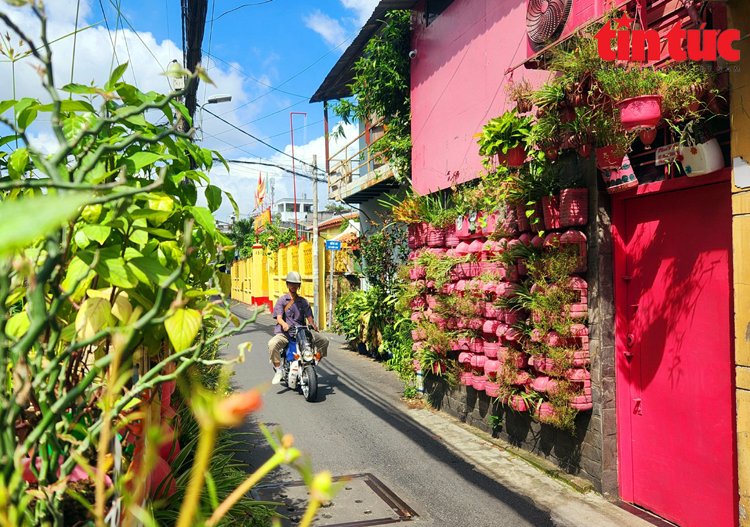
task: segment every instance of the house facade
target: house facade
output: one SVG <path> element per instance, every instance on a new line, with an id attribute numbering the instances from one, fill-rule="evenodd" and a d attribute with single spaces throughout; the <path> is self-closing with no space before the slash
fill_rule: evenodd
<path id="1" fill-rule="evenodd" d="M 556 430 L 521 412 L 504 411 L 483 392 L 466 385 L 444 393 L 438 403 L 441 409 L 590 481 L 602 493 L 683 526 L 750 526 L 750 307 L 750 268 L 743 257 L 750 248 L 750 119 L 741 104 L 750 79 L 750 70 L 718 62 L 716 86 L 729 118 L 717 120 L 713 131 L 724 166 L 697 177 L 673 177 L 658 161 L 659 147 L 669 146 L 670 136 L 661 126 L 652 147 L 638 141 L 629 156 L 640 185 L 623 193 L 609 194 L 592 157 L 572 155 L 560 160 L 565 170 L 585 179 L 589 191 L 588 222 L 583 231 L 587 244 L 586 294 L 591 410 L 578 414 L 574 433 Z M 545 70 L 545 53 L 579 29 L 602 18 L 614 8 L 624 9 L 644 28 L 658 31 L 663 63 L 669 60 L 668 32 L 673 28 L 718 30 L 750 27 L 749 3 L 666 0 L 423 0 L 414 2 L 381 1 L 370 23 L 389 9 L 412 9 L 411 95 L 412 109 L 412 186 L 420 195 L 435 193 L 481 177 L 483 168 L 476 137 L 486 122 L 516 105 L 504 90 L 509 83 L 523 81 L 537 87 L 555 74 Z M 340 60 L 339 86 L 346 85 L 345 63 L 351 64 L 362 45 Z M 490 428 L 487 418 L 499 411 L 503 416 L 503 426 Z M 744 55 L 750 54 L 747 38 L 734 46 Z M 335 69 L 329 76 L 328 87 L 336 85 Z M 377 29 L 361 33 L 367 39 Z"/>

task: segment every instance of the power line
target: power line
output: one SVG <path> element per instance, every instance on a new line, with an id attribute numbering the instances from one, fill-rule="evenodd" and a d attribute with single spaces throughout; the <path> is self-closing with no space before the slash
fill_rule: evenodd
<path id="1" fill-rule="evenodd" d="M 291 155 L 282 150 L 279 149 L 269 143 L 246 131 L 223 118 L 207 109 L 202 109 L 226 124 L 234 128 L 240 132 L 252 138 L 260 143 L 277 152 L 315 170 L 323 172 L 322 170 L 315 166 Z"/>
<path id="2" fill-rule="evenodd" d="M 326 180 L 294 171 L 291 169 L 279 164 L 267 162 L 257 161 L 223 159 L 228 163 L 232 163 L 246 165 L 253 165 L 277 168 L 282 170 L 290 174 L 312 181 L 316 181 L 320 183 L 326 183 Z M 214 161 L 221 161 L 221 159 L 215 156 Z"/>

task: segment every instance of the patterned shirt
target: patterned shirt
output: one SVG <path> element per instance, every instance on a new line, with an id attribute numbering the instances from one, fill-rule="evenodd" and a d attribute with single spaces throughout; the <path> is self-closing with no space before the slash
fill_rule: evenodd
<path id="1" fill-rule="evenodd" d="M 285 306 L 289 303 L 292 298 L 290 293 L 286 293 L 279 298 L 275 305 L 273 315 L 275 320 L 278 315 L 282 315 L 285 322 L 291 326 L 305 325 L 307 318 L 313 316 L 312 310 L 307 300 L 300 296 L 285 310 Z M 275 334 L 283 333 L 288 337 L 288 333 L 282 331 L 281 325 L 277 323 L 274 330 Z"/>

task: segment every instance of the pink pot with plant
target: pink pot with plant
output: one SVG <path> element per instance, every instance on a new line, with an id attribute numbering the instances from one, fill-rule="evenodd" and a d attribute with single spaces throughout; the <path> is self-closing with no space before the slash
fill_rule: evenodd
<path id="1" fill-rule="evenodd" d="M 484 306 L 484 310 L 483 315 L 488 319 L 493 319 L 497 320 L 498 316 L 502 313 L 502 310 L 490 302 L 486 302 Z M 494 334 L 498 327 L 494 327 L 496 328 L 490 333 Z"/>
<path id="2" fill-rule="evenodd" d="M 581 411 L 587 411 L 592 409 L 594 405 L 591 402 L 587 403 L 571 403 L 570 407 L 580 412 Z"/>
<path id="3" fill-rule="evenodd" d="M 605 184 L 606 189 L 609 194 L 613 194 L 632 189 L 637 187 L 639 183 L 635 174 L 628 156 L 624 155 L 620 168 L 602 172 L 602 176 Z"/>
<path id="4" fill-rule="evenodd" d="M 527 216 L 526 215 L 526 204 L 519 204 L 515 206 L 516 210 L 516 221 L 517 227 L 519 232 L 525 232 L 530 230 L 530 224 Z"/>
<path id="5" fill-rule="evenodd" d="M 557 415 L 555 410 L 551 403 L 547 402 L 542 402 L 538 404 L 535 410 L 535 415 L 540 422 L 548 422 L 554 419 Z"/>
<path id="6" fill-rule="evenodd" d="M 457 361 L 458 359 L 459 364 L 466 365 L 470 365 L 473 355 L 472 353 L 464 351 L 464 352 L 459 353 L 458 357 Z"/>
<path id="7" fill-rule="evenodd" d="M 510 148 L 505 156 L 505 164 L 509 167 L 515 168 L 523 166 L 527 157 L 527 153 L 523 145 L 517 145 L 516 147 Z"/>
<path id="8" fill-rule="evenodd" d="M 538 376 L 533 379 L 531 385 L 532 389 L 537 392 L 544 393 L 547 391 L 547 388 L 550 381 L 550 377 L 546 376 Z"/>
<path id="9" fill-rule="evenodd" d="M 425 329 L 421 328 L 410 331 L 411 332 L 412 340 L 416 342 L 418 341 L 422 341 L 426 340 L 427 335 Z"/>
<path id="10" fill-rule="evenodd" d="M 471 224 L 469 219 L 467 216 L 463 216 L 456 219 L 455 226 L 455 235 L 461 240 L 463 240 L 471 238 L 473 234 L 471 230 Z"/>
<path id="11" fill-rule="evenodd" d="M 502 368 L 502 363 L 497 360 L 487 359 L 484 364 L 484 371 L 487 376 L 490 377 L 496 376 L 497 372 Z"/>
<path id="12" fill-rule="evenodd" d="M 509 327 L 505 333 L 503 338 L 507 341 L 512 342 L 517 342 L 522 338 L 523 334 L 519 330 L 514 327 Z"/>
<path id="13" fill-rule="evenodd" d="M 413 266 L 409 271 L 409 277 L 411 281 L 419 280 L 425 278 L 426 274 L 426 269 L 421 266 Z"/>
<path id="14" fill-rule="evenodd" d="M 504 338 L 505 334 L 506 334 L 509 327 L 508 325 L 502 322 L 501 322 L 498 327 L 498 328 L 495 334 L 499 338 Z"/>
<path id="15" fill-rule="evenodd" d="M 583 368 L 574 368 L 567 370 L 565 375 L 567 379 L 573 381 L 577 381 L 590 380 L 590 372 Z"/>
<path id="16" fill-rule="evenodd" d="M 577 266 L 573 272 L 582 273 L 586 271 L 587 267 L 587 239 L 584 233 L 578 230 L 571 229 L 563 233 L 559 238 L 560 244 L 571 245 L 575 247 L 577 254 Z"/>
<path id="17" fill-rule="evenodd" d="M 484 246 L 484 242 L 479 239 L 474 239 L 469 245 L 468 250 L 469 254 L 476 254 L 476 255 L 480 254 L 483 250 Z"/>
<path id="18" fill-rule="evenodd" d="M 490 335 L 494 335 L 500 323 L 496 319 L 488 318 L 484 322 L 482 329 L 482 333 Z"/>
<path id="19" fill-rule="evenodd" d="M 662 116 L 662 97 L 659 95 L 644 95 L 619 101 L 616 105 L 620 112 L 620 120 L 623 127 L 626 131 L 637 130 L 644 128 L 653 128 L 658 124 Z"/>
<path id="20" fill-rule="evenodd" d="M 520 311 L 514 310 L 506 310 L 505 315 L 505 322 L 508 326 L 512 326 L 516 324 L 521 321 L 523 317 Z"/>
<path id="21" fill-rule="evenodd" d="M 509 399 L 508 404 L 512 409 L 519 412 L 523 412 L 527 411 L 527 407 L 526 402 L 520 395 L 512 395 Z"/>
<path id="22" fill-rule="evenodd" d="M 588 189 L 584 188 L 570 188 L 564 189 L 560 192 L 560 227 L 582 226 L 587 224 L 588 220 Z"/>
<path id="23" fill-rule="evenodd" d="M 559 196 L 545 196 L 541 199 L 544 222 L 544 228 L 547 230 L 555 230 L 560 228 L 560 211 Z"/>
<path id="24" fill-rule="evenodd" d="M 588 404 L 592 403 L 592 399 L 591 396 L 579 395 L 575 396 L 570 397 L 570 403 L 573 405 L 581 405 Z"/>
<path id="25" fill-rule="evenodd" d="M 487 358 L 494 359 L 498 357 L 498 352 L 500 347 L 500 343 L 496 342 L 491 342 L 485 341 L 483 345 L 483 352 Z"/>
<path id="26" fill-rule="evenodd" d="M 444 229 L 445 235 L 445 246 L 451 248 L 455 248 L 459 244 L 460 240 L 456 234 L 456 227 L 454 223 Z"/>
<path id="27" fill-rule="evenodd" d="M 460 384 L 467 386 L 471 386 L 473 382 L 473 373 L 469 371 L 470 372 L 461 372 L 459 378 Z"/>
<path id="28" fill-rule="evenodd" d="M 412 299 L 410 303 L 410 307 L 414 310 L 420 310 L 425 308 L 427 304 L 425 298 L 422 296 L 418 296 L 413 299 Z"/>
<path id="29" fill-rule="evenodd" d="M 412 249 L 416 249 L 424 246 L 426 242 L 427 223 L 417 223 L 408 225 L 408 246 Z"/>
<path id="30" fill-rule="evenodd" d="M 484 341 L 478 338 L 474 338 L 469 340 L 469 350 L 476 354 L 483 354 Z"/>
<path id="31" fill-rule="evenodd" d="M 623 157 L 626 155 L 622 148 L 615 145 L 608 145 L 595 150 L 597 168 L 602 171 L 616 169 L 622 165 Z"/>
<path id="32" fill-rule="evenodd" d="M 495 382 L 487 380 L 485 383 L 484 389 L 487 396 L 494 398 L 499 396 L 500 392 L 500 385 Z"/>
<path id="33" fill-rule="evenodd" d="M 525 258 L 520 258 L 518 259 L 517 260 L 516 267 L 519 277 L 523 277 L 527 276 L 528 272 L 527 261 Z"/>
<path id="34" fill-rule="evenodd" d="M 486 362 L 486 358 L 483 354 L 472 354 L 471 363 L 472 368 L 476 370 L 480 370 L 484 371 L 484 363 Z"/>
<path id="35" fill-rule="evenodd" d="M 484 236 L 489 236 L 494 233 L 497 227 L 498 220 L 500 219 L 500 215 L 496 211 L 486 215 L 485 225 L 481 229 L 481 234 Z"/>
<path id="36" fill-rule="evenodd" d="M 445 247 L 445 230 L 442 228 L 436 227 L 430 224 L 427 228 L 426 243 L 427 247 L 440 248 Z"/>
<path id="37" fill-rule="evenodd" d="M 474 374 L 472 380 L 472 385 L 475 390 L 480 391 L 484 391 L 487 380 L 486 376 L 482 375 L 478 375 Z"/>

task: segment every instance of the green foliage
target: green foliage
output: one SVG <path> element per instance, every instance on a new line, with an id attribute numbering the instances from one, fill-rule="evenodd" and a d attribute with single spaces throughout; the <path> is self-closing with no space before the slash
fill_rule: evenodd
<path id="1" fill-rule="evenodd" d="M 650 67 L 632 67 L 628 68 L 606 67 L 595 72 L 595 77 L 599 87 L 605 95 L 615 102 L 634 97 L 658 94 L 664 74 Z"/>
<path id="2" fill-rule="evenodd" d="M 529 134 L 531 130 L 532 120 L 531 116 L 520 116 L 514 111 L 510 110 L 498 117 L 491 119 L 484 125 L 478 140 L 480 155 L 487 156 L 492 156 L 501 153 L 505 154 L 510 149 L 520 145 L 526 146 Z"/>
<path id="3" fill-rule="evenodd" d="M 252 245 L 259 244 L 263 246 L 268 254 L 275 252 L 283 245 L 289 244 L 295 240 L 295 233 L 294 229 L 282 227 L 279 220 L 274 220 L 272 223 L 265 225 L 261 232 L 257 233 L 255 231 L 252 219 L 247 219 L 243 218 L 235 222 L 229 235 L 235 247 L 235 251 L 239 258 L 246 258 L 252 255 Z"/>
<path id="4" fill-rule="evenodd" d="M 342 118 L 344 122 L 349 123 L 354 119 L 367 123 L 375 116 L 385 119 L 386 134 L 371 146 L 371 155 L 383 154 L 395 169 L 398 180 L 407 182 L 411 180 L 410 165 L 411 149 L 410 118 L 410 60 L 408 56 L 410 49 L 410 10 L 397 10 L 388 12 L 385 16 L 385 24 L 379 33 L 372 37 L 365 48 L 363 54 L 354 65 L 354 79 L 350 87 L 355 101 L 341 100 L 333 108 L 334 113 Z"/>
<path id="5" fill-rule="evenodd" d="M 395 291 L 397 279 L 397 273 L 404 259 L 408 253 L 406 234 L 403 229 L 396 226 L 389 226 L 377 232 L 363 236 L 361 244 L 361 254 L 363 262 L 363 272 L 369 284 L 383 290 L 387 295 Z"/>

